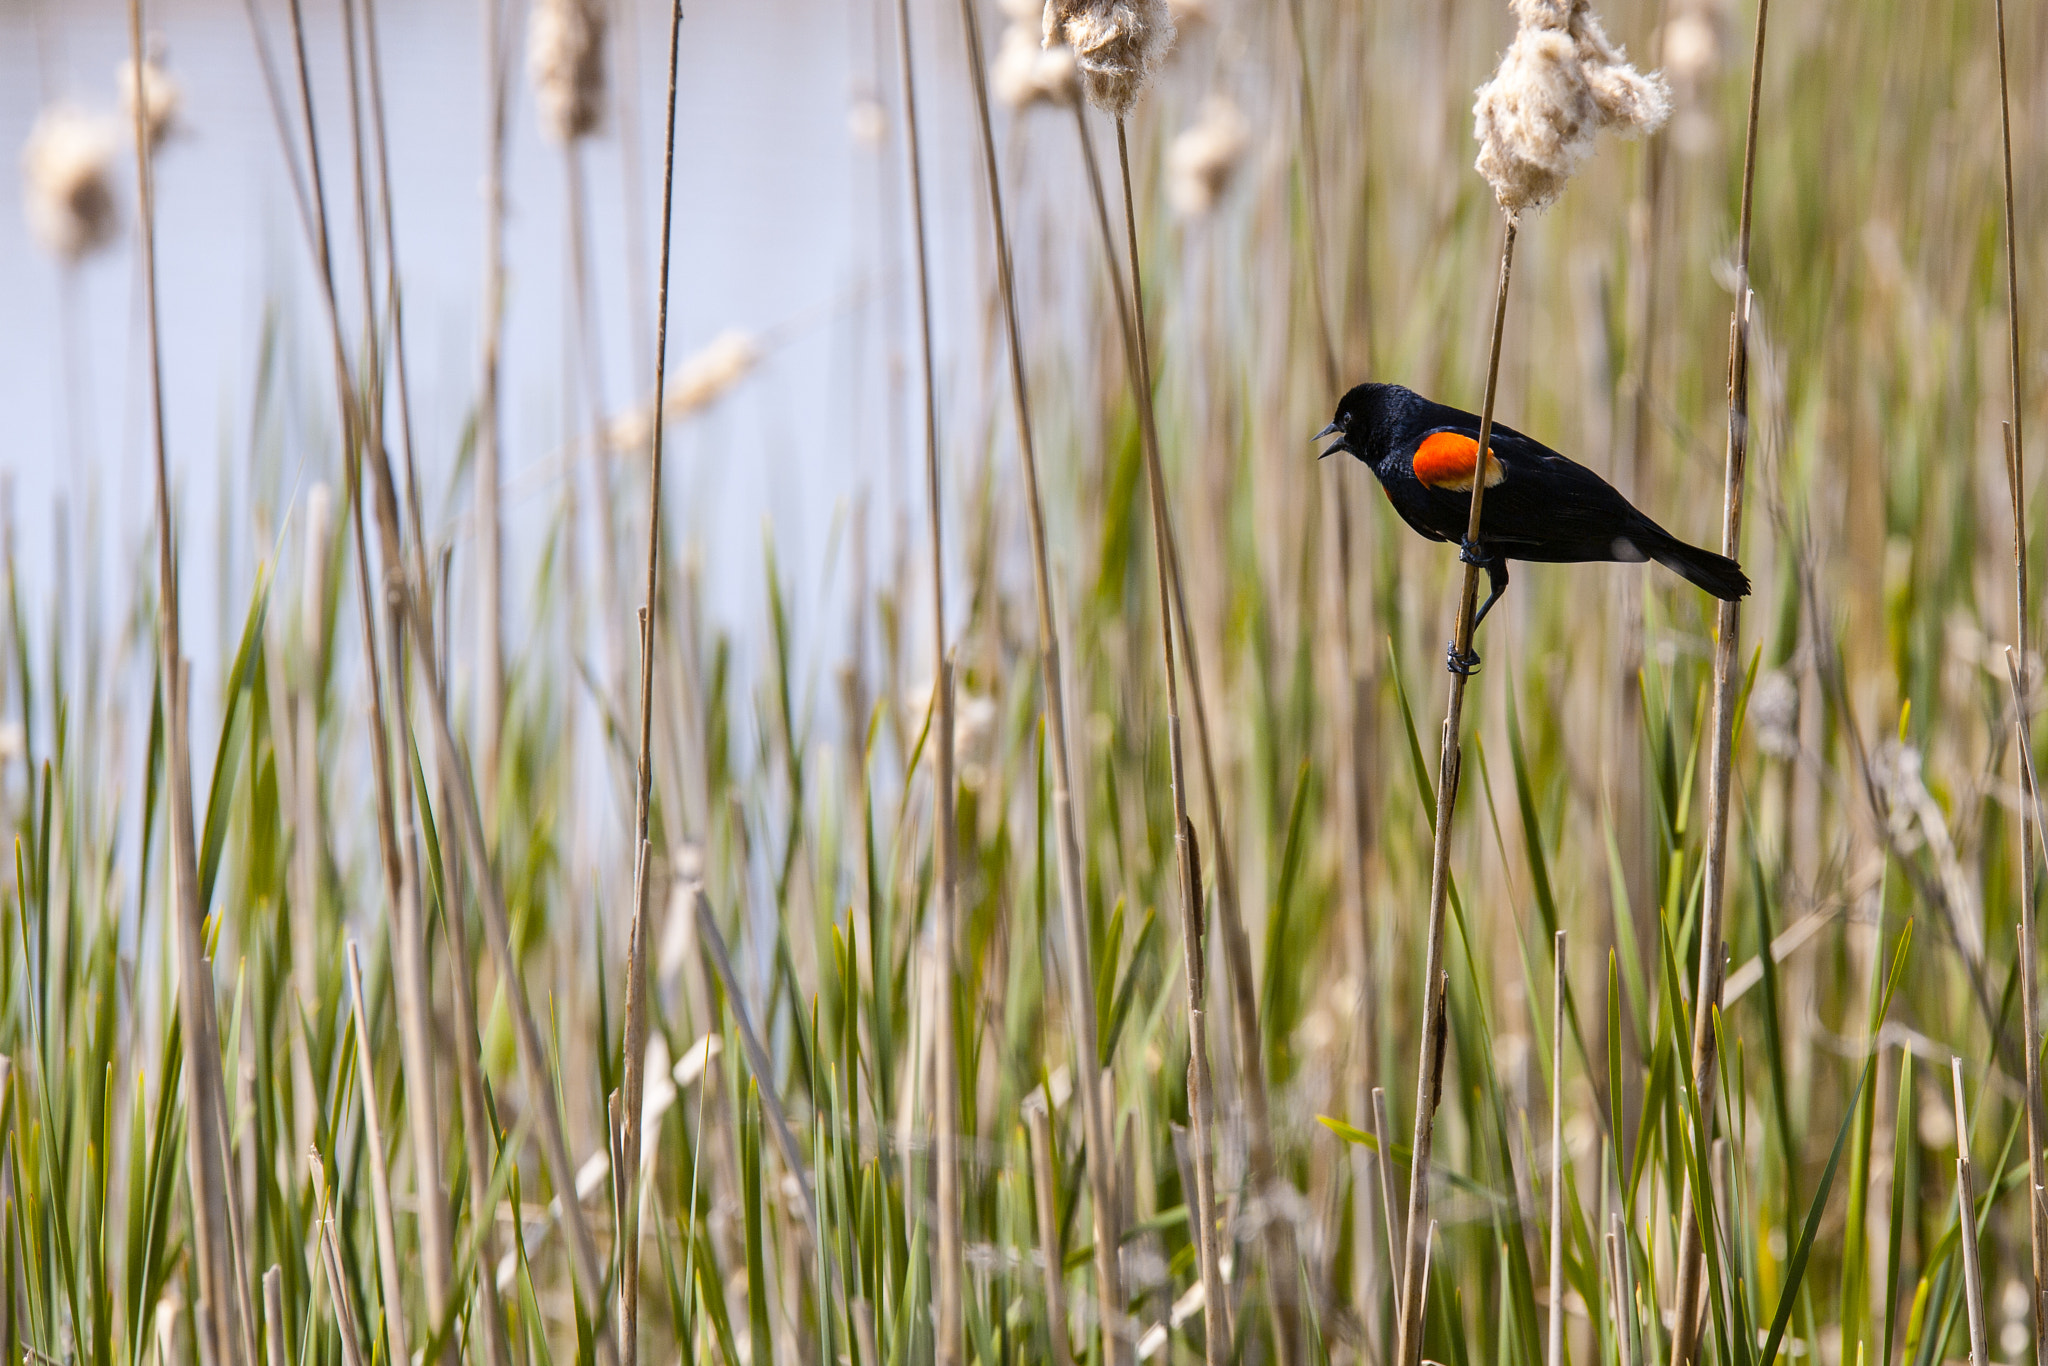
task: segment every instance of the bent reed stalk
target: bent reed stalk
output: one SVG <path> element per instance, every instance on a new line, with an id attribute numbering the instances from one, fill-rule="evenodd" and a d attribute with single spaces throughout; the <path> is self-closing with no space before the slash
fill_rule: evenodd
<path id="1" fill-rule="evenodd" d="M 1740 600 L 1719 602 L 1713 653 L 1712 721 L 1703 899 L 1697 945 L 1697 981 L 1693 1003 L 1692 1069 L 1702 1143 L 1711 1146 L 1716 1128 L 1718 1083 L 1716 1025 L 1726 968 L 1723 929 L 1727 892 L 1728 826 L 1733 783 L 1734 735 L 1741 673 L 1737 653 L 1741 619 Z M 1736 300 L 1730 326 L 1731 344 L 1727 383 L 1728 407 L 1721 553 L 1733 560 L 1739 556 L 1749 435 L 1749 365 L 1750 269 L 1757 135 L 1769 0 L 1759 0 L 1753 45 L 1736 257 Z M 1670 1366 L 1690 1366 L 1698 1343 L 1704 1286 L 1700 1217 L 1688 1182 L 1682 1198 Z"/>
<path id="2" fill-rule="evenodd" d="M 1444 953 L 1452 825 L 1459 788 L 1462 755 L 1460 732 L 1468 674 L 1453 668 L 1443 729 L 1437 787 L 1425 972 L 1424 1027 L 1418 1065 L 1405 1246 L 1397 1327 L 1396 1366 L 1416 1366 L 1422 1360 L 1423 1302 L 1428 1272 L 1430 1216 L 1429 1163 L 1446 1046 Z M 1485 485 L 1484 462 L 1489 456 L 1507 301 L 1519 219 L 1509 212 L 1505 218 L 1477 452 L 1466 540 L 1478 545 Z M 1480 565 L 1465 561 L 1453 642 L 1455 654 L 1470 656 Z"/>

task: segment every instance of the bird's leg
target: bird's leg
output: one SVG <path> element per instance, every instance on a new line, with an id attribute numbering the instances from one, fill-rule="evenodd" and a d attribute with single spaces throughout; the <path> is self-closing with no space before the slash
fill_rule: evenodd
<path id="1" fill-rule="evenodd" d="M 1471 628 L 1474 635 L 1487 614 L 1504 593 L 1509 583 L 1509 576 L 1504 557 L 1486 550 L 1468 539 L 1460 539 L 1460 559 L 1464 563 L 1482 568 L 1488 573 L 1490 593 L 1475 613 Z M 1469 648 L 1461 654 L 1453 641 L 1447 648 L 1447 667 L 1451 672 L 1468 677 L 1477 671 L 1480 661 L 1478 654 Z"/>

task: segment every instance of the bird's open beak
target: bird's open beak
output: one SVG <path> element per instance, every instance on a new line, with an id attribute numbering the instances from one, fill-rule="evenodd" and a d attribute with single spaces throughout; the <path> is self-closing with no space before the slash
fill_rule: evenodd
<path id="1" fill-rule="evenodd" d="M 1333 422 L 1312 437 L 1311 441 L 1319 441 L 1327 437 L 1339 434 L 1341 430 L 1338 423 Z M 1326 458 L 1329 454 L 1349 449 L 1341 439 L 1319 453 L 1319 458 Z"/>

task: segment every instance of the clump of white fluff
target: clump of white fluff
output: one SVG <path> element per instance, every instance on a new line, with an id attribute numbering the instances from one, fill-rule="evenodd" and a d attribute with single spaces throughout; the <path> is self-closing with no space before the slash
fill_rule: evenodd
<path id="1" fill-rule="evenodd" d="M 177 128 L 182 99 L 182 90 L 163 63 L 159 52 L 150 52 L 142 63 L 140 86 L 143 130 L 149 150 L 155 152 Z M 137 78 L 134 58 L 125 58 L 118 65 L 116 76 L 121 111 L 125 126 L 132 129 L 136 122 Z"/>
<path id="2" fill-rule="evenodd" d="M 117 138 L 108 121 L 65 102 L 48 106 L 37 119 L 22 152 L 26 216 L 37 241 L 68 265 L 112 242 L 119 224 L 111 173 Z"/>
<path id="3" fill-rule="evenodd" d="M 989 72 L 990 84 L 998 99 L 1013 109 L 1025 109 L 1041 104 L 1063 106 L 1071 103 L 1078 90 L 1078 70 L 1074 51 L 1064 43 L 1043 45 L 1040 33 L 1027 20 L 1015 19 L 1004 30 L 996 58 Z"/>
<path id="4" fill-rule="evenodd" d="M 1479 88 L 1474 110 L 1475 133 L 1481 144 L 1476 167 L 1491 185 L 1502 208 L 1510 213 L 1545 207 L 1559 196 L 1569 179 L 1592 152 L 1597 132 L 1605 128 L 1630 137 L 1655 131 L 1670 114 L 1670 94 L 1660 74 L 1639 74 L 1605 35 L 1587 0 L 1510 0 L 1519 29 L 1493 78 Z"/>
<path id="5" fill-rule="evenodd" d="M 1175 138 L 1167 153 L 1168 195 L 1174 209 L 1184 217 L 1200 217 L 1211 211 L 1223 192 L 1249 144 L 1250 130 L 1246 119 L 1233 102 L 1220 94 L 1206 99 L 1201 118 Z"/>
<path id="6" fill-rule="evenodd" d="M 1089 101 L 1105 111 L 1120 118 L 1128 112 L 1170 48 L 1175 35 L 1174 21 L 1165 0 L 1049 0 L 1043 12 L 1042 37 L 1046 49 L 1062 44 L 1071 48 Z"/>
<path id="7" fill-rule="evenodd" d="M 730 329 L 718 335 L 700 351 L 684 359 L 671 375 L 662 407 L 667 423 L 678 422 L 710 407 L 744 379 L 762 359 L 761 343 L 750 333 Z M 605 430 L 605 443 L 613 450 L 643 449 L 652 437 L 653 412 L 651 403 L 614 419 Z"/>
<path id="8" fill-rule="evenodd" d="M 606 17 L 599 0 L 538 0 L 532 11 L 528 36 L 528 71 L 536 93 L 545 130 L 555 142 L 566 144 L 594 133 L 600 125 L 605 88 L 603 49 Z"/>

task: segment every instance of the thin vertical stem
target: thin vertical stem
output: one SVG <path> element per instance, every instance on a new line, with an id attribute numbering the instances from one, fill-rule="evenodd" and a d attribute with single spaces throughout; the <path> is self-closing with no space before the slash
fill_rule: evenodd
<path id="1" fill-rule="evenodd" d="M 652 786 L 651 751 L 653 660 L 660 561 L 667 330 L 672 239 L 675 143 L 682 0 L 672 0 L 655 353 L 655 386 L 649 462 L 648 531 L 643 605 L 640 610 L 640 697 L 636 783 L 634 899 L 628 951 L 623 1050 L 623 1097 L 620 1138 L 622 1153 L 621 1188 L 637 1190 L 643 1137 L 641 1130 L 646 1044 L 646 915 L 652 875 L 650 833 Z M 639 1231 L 637 1197 L 621 1200 L 623 1250 L 620 1295 L 623 1366 L 637 1366 Z"/>
<path id="2" fill-rule="evenodd" d="M 1220 1268 L 1213 1172 L 1212 1082 L 1206 1034 L 1205 913 L 1192 827 L 1187 815 L 1187 790 L 1176 661 L 1174 597 L 1170 582 L 1171 535 L 1153 396 L 1134 199 L 1125 122 L 1121 114 L 1115 118 L 1130 289 L 1127 300 L 1119 290 L 1119 319 L 1140 417 L 1155 552 L 1154 561 L 1166 695 L 1169 767 L 1184 945 L 1190 1056 L 1187 1078 L 1196 1191 L 1197 1249 L 1204 1299 L 1205 1357 L 1210 1366 L 1218 1366 L 1230 1356 L 1229 1333 L 1225 1325 L 1226 1295 Z M 1291 1285 L 1293 1267 L 1268 1267 L 1277 1298 L 1281 1282 Z"/>
<path id="3" fill-rule="evenodd" d="M 199 1288 L 207 1310 L 197 1327 L 223 1366 L 255 1361 L 247 1295 L 232 1248 L 225 1151 L 225 1096 L 211 968 L 206 956 L 191 787 L 187 672 L 183 663 L 175 541 L 169 493 L 155 243 L 153 170 L 144 91 L 145 60 L 141 0 L 129 0 L 139 232 L 148 346 L 151 434 L 154 462 L 161 671 L 167 727 L 169 857 L 178 959 L 179 1010 L 185 1022 L 187 1150 Z"/>
<path id="4" fill-rule="evenodd" d="M 403 1304 L 406 1272 L 399 1262 L 386 1150 L 370 1036 L 370 1021 L 364 992 L 358 946 L 352 937 L 345 946 L 347 987 L 355 1024 L 357 1085 L 367 1140 L 378 1263 L 382 1290 L 385 1334 L 391 1361 L 408 1361 L 411 1356 Z"/>
<path id="5" fill-rule="evenodd" d="M 2004 430 L 2006 462 L 2014 524 L 2015 594 L 2015 686 L 2017 741 L 2021 751 L 2022 806 L 2020 827 L 2021 978 L 2025 1065 L 2033 1342 L 2037 1366 L 2048 1366 L 2048 1210 L 2041 1145 L 2048 1140 L 2048 1117 L 2044 1117 L 2039 1061 L 2041 1044 L 2035 901 L 2037 865 L 2030 828 L 2034 815 L 2030 757 L 2032 740 L 2026 685 L 2029 638 L 2029 595 L 2025 501 L 2023 360 L 2018 276 L 2011 112 L 2004 0 L 1995 0 L 2001 115 L 2004 231 L 2008 300 L 2009 362 L 2011 417 Z"/>
<path id="6" fill-rule="evenodd" d="M 1068 994 L 1079 1078 L 1091 1075 L 1100 1064 L 1093 964 L 1080 845 L 1072 799 L 1073 780 L 1060 641 L 1045 528 L 1044 506 L 1024 360 L 1012 254 L 994 140 L 979 22 L 972 0 L 960 0 L 980 137 L 984 182 L 990 206 L 1014 418 L 1027 493 L 1027 512 L 1045 702 L 1046 744 L 1049 754 L 1057 884 L 1071 982 Z M 1122 1321 L 1124 1305 L 1114 1214 L 1114 1179 L 1110 1162 L 1109 1127 L 1096 1089 L 1082 1085 L 1079 1090 L 1085 1138 L 1085 1161 L 1090 1182 L 1099 1317 L 1106 1330 Z"/>
<path id="7" fill-rule="evenodd" d="M 1452 825 L 1458 793 L 1462 753 L 1460 731 L 1468 674 L 1453 670 L 1443 730 L 1436 800 L 1430 909 L 1427 929 L 1425 1023 L 1418 1064 L 1408 1207 L 1395 1366 L 1417 1366 L 1422 1357 L 1423 1299 L 1427 1281 L 1427 1234 L 1435 1227 L 1430 1215 L 1429 1166 L 1444 1062 L 1446 977 L 1443 967 Z M 1479 464 L 1470 499 L 1467 540 L 1478 544 L 1485 487 L 1484 462 L 1489 458 L 1506 308 L 1519 220 L 1510 214 L 1505 221 L 1478 444 Z M 1456 655 L 1470 654 L 1480 566 L 1466 562 L 1453 643 Z"/>
<path id="8" fill-rule="evenodd" d="M 1971 1363 L 1975 1366 L 1989 1366 L 1986 1342 L 1972 1165 L 1961 1060 L 1956 1056 L 1952 1060 L 1952 1079 L 1958 1155 L 1956 1163 L 1959 1240 L 1962 1250 Z"/>
<path id="9" fill-rule="evenodd" d="M 1065 1274 L 1058 1213 L 1057 1168 L 1052 1154 L 1048 1098 L 1042 1102 L 1026 1101 L 1024 1110 L 1033 1175 L 1036 1219 L 1040 1245 L 1047 1319 L 1054 1366 L 1074 1366 L 1066 1323 Z"/>
<path id="10" fill-rule="evenodd" d="M 507 132 L 507 90 L 504 21 L 505 0 L 482 0 L 486 103 L 486 159 L 484 185 L 483 307 L 481 368 L 475 425 L 474 503 L 478 602 L 476 679 L 477 781 L 487 827 L 495 818 L 504 681 L 502 579 L 500 356 L 503 327 L 505 194 L 504 185 Z"/>
<path id="11" fill-rule="evenodd" d="M 925 472 L 930 569 L 934 683 L 934 953 L 938 963 L 937 1002 L 934 1024 L 934 1155 L 936 1198 L 937 1363 L 950 1366 L 962 1359 L 964 1258 L 960 1206 L 957 1132 L 959 1105 L 955 1026 L 956 842 L 952 663 L 946 640 L 941 490 L 926 218 L 908 0 L 898 0 L 897 13 L 923 376 Z"/>
<path id="12" fill-rule="evenodd" d="M 1565 1236 L 1563 1186 L 1566 1156 L 1563 1125 L 1566 964 L 1566 931 L 1558 930 L 1554 939 L 1554 969 L 1552 1026 L 1551 1165 L 1549 1224 L 1550 1238 L 1546 1366 L 1564 1366 L 1564 1266 Z"/>
<path id="13" fill-rule="evenodd" d="M 1718 1076 L 1714 1022 L 1720 1008 L 1725 964 L 1723 937 L 1735 714 L 1738 708 L 1740 601 L 1719 603 L 1713 660 L 1713 730 L 1710 756 L 1703 900 L 1697 949 L 1697 982 L 1693 1004 L 1692 1068 L 1705 1145 L 1714 1138 Z M 1736 304 L 1731 323 L 1722 554 L 1736 559 L 1740 542 L 1749 433 L 1748 338 L 1752 298 L 1749 280 L 1757 131 L 1769 0 L 1759 0 L 1754 40 L 1736 261 Z M 1697 1346 L 1703 1288 L 1700 1220 L 1688 1185 L 1682 1201 L 1670 1366 L 1689 1366 Z"/>

